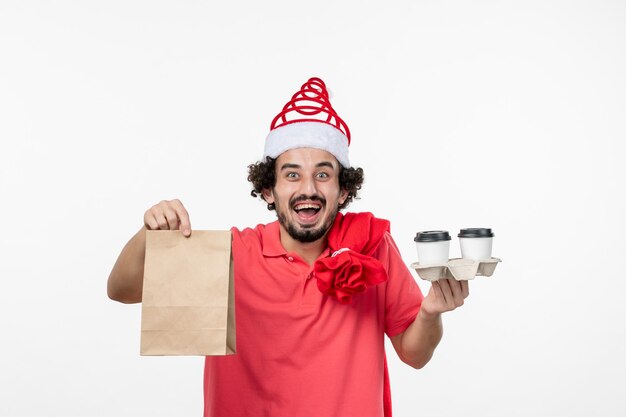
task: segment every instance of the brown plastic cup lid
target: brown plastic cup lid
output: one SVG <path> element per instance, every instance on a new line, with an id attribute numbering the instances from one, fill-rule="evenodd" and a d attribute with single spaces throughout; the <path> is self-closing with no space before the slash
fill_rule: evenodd
<path id="1" fill-rule="evenodd" d="M 415 242 L 431 242 L 448 241 L 452 239 L 447 231 L 439 230 L 437 231 L 427 231 L 417 232 L 416 236 L 414 239 Z"/>
<path id="2" fill-rule="evenodd" d="M 490 228 L 468 228 L 464 229 L 461 229 L 458 235 L 459 238 L 485 238 L 494 237 L 495 235 Z"/>

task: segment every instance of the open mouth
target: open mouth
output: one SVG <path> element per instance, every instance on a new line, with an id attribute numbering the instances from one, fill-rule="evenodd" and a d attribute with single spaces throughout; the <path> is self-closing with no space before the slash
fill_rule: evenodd
<path id="1" fill-rule="evenodd" d="M 314 202 L 309 202 L 305 203 L 299 203 L 294 206 L 293 209 L 296 213 L 299 219 L 304 222 L 310 222 L 316 220 L 317 216 L 320 211 L 322 207 L 320 203 Z"/>

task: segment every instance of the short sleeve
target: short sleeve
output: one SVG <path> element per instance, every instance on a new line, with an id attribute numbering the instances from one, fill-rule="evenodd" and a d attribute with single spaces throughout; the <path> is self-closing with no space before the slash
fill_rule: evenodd
<path id="1" fill-rule="evenodd" d="M 419 311 L 423 298 L 423 294 L 402 258 L 397 247 L 390 234 L 386 233 L 374 256 L 381 261 L 387 271 L 388 279 L 383 285 L 385 285 L 384 301 L 385 315 L 385 332 L 388 337 L 392 337 L 405 331 L 408 327 L 415 319 Z"/>

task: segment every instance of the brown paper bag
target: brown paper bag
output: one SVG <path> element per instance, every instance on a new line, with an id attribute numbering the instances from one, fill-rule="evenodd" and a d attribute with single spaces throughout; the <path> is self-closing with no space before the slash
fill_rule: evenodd
<path id="1" fill-rule="evenodd" d="M 204 231 L 194 230 L 189 238 L 184 237 L 180 231 L 156 231 L 147 231 L 141 326 L 141 355 L 225 355 L 236 353 L 235 339 L 234 288 L 230 231 Z"/>

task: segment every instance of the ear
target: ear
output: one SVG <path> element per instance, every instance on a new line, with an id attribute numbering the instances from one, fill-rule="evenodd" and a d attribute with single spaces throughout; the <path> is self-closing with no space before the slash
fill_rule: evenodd
<path id="1" fill-rule="evenodd" d="M 273 204 L 275 201 L 273 195 L 273 193 L 271 189 L 263 189 L 262 194 L 264 200 L 269 204 Z"/>
<path id="2" fill-rule="evenodd" d="M 342 188 L 340 192 L 339 201 L 339 205 L 345 204 L 344 203 L 348 197 L 349 193 L 347 190 Z"/>

